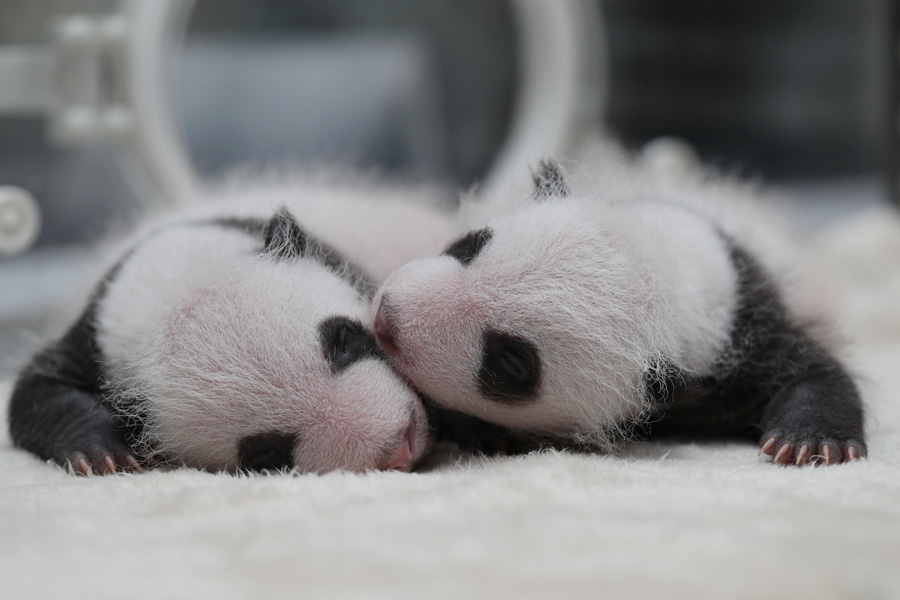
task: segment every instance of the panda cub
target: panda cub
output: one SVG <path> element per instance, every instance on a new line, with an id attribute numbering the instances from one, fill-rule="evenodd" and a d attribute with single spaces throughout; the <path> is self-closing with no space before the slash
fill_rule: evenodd
<path id="1" fill-rule="evenodd" d="M 740 196 L 728 185 L 701 184 L 681 195 L 642 184 L 648 174 L 625 166 L 588 194 L 574 192 L 559 165 L 545 161 L 533 175 L 534 188 L 525 204 L 485 219 L 435 257 L 415 260 L 393 273 L 377 293 L 372 308 L 377 336 L 395 368 L 442 411 L 453 435 L 481 448 L 526 448 L 548 444 L 612 449 L 638 432 L 696 438 L 733 437 L 759 440 L 761 451 L 778 464 L 838 463 L 866 456 L 862 405 L 855 382 L 806 321 L 803 307 L 791 292 L 765 224 L 756 230 L 727 196 Z"/>
<path id="2" fill-rule="evenodd" d="M 412 257 L 439 250 L 449 237 L 448 219 L 427 207 L 397 200 L 367 198 L 356 191 L 288 187 L 218 194 L 215 203 L 199 203 L 143 226 L 123 243 L 115 261 L 95 288 L 84 312 L 62 337 L 37 354 L 19 375 L 9 406 L 9 425 L 14 444 L 85 474 L 141 469 L 138 457 L 158 459 L 214 471 L 296 468 L 303 472 L 380 469 L 409 470 L 429 449 L 432 435 L 420 399 L 389 367 L 369 325 L 369 305 L 379 277 Z M 362 266 L 346 261 L 345 256 L 358 257 Z"/>

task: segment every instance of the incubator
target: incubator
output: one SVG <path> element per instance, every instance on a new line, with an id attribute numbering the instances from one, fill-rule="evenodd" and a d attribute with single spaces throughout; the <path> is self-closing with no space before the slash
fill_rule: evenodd
<path id="1" fill-rule="evenodd" d="M 72 262 L 78 260 L 77 242 L 89 239 L 104 216 L 189 201 L 196 188 L 240 165 L 344 163 L 437 180 L 459 188 L 477 183 L 490 192 L 547 154 L 565 153 L 599 122 L 605 99 L 605 52 L 602 21 L 597 4 L 589 0 L 390 1 L 378 2 L 309 0 L 287 3 L 241 1 L 135 0 L 81 0 L 73 2 L 11 0 L 0 8 L 0 69 L 0 129 L 12 127 L 20 137 L 42 136 L 48 159 L 86 151 L 89 158 L 71 164 L 59 183 L 47 179 L 34 161 L 21 171 L 12 159 L 0 173 L 0 326 L 32 321 L 61 301 Z M 7 34 L 10 27 L 30 24 L 44 28 L 30 37 Z M 110 165 L 98 175 L 83 175 L 108 157 Z M 64 228 L 82 219 L 89 224 L 73 235 Z M 98 194 L 90 183 L 112 181 Z M 113 198 L 105 205 L 97 199 L 105 194 Z"/>

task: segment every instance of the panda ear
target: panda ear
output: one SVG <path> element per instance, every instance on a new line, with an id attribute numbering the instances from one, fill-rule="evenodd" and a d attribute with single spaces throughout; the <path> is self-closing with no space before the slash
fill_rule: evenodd
<path id="1" fill-rule="evenodd" d="M 285 207 L 281 207 L 270 220 L 266 226 L 264 247 L 262 253 L 281 259 L 302 257 L 307 249 L 307 237 L 291 213 Z"/>
<path id="2" fill-rule="evenodd" d="M 532 178 L 535 186 L 534 193 L 535 200 L 540 202 L 552 197 L 565 197 L 570 195 L 570 189 L 566 181 L 561 168 L 557 162 L 549 160 L 542 160 L 538 165 L 537 169 L 532 169 Z"/>

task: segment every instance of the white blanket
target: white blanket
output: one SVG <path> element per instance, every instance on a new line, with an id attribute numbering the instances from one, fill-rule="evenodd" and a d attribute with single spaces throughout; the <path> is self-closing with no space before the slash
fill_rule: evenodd
<path id="1" fill-rule="evenodd" d="M 551 452 L 501 459 L 439 457 L 423 472 L 240 477 L 183 470 L 79 479 L 10 446 L 4 419 L 8 386 L 1 389 L 0 454 L 0 598 L 331 598 L 610 597 L 659 598 L 900 598 L 900 221 L 886 212 L 873 212 L 831 231 L 816 247 L 815 258 L 830 267 L 829 301 L 837 306 L 843 327 L 854 340 L 848 363 L 861 376 L 869 408 L 869 459 L 858 463 L 820 468 L 777 468 L 757 458 L 757 448 L 749 444 L 634 444 L 618 457 Z"/>

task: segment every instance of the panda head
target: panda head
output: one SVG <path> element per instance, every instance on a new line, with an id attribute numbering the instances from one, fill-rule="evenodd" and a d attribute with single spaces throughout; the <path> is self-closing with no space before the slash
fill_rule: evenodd
<path id="1" fill-rule="evenodd" d="M 599 445 L 615 444 L 623 424 L 638 417 L 644 409 L 641 375 L 646 369 L 647 348 L 653 345 L 653 303 L 651 273 L 643 267 L 629 241 L 621 237 L 614 207 L 573 198 L 558 166 L 544 162 L 534 175 L 535 195 L 528 205 L 476 228 L 449 245 L 442 255 L 413 261 L 391 275 L 377 293 L 372 308 L 378 339 L 396 369 L 435 404 L 521 431 L 559 436 Z M 605 211 L 603 220 L 596 218 L 596 211 Z"/>
<path id="2" fill-rule="evenodd" d="M 381 469 L 409 470 L 427 451 L 432 437 L 419 397 L 391 370 L 368 325 L 369 299 L 359 278 L 321 243 L 308 236 L 284 208 L 267 223 L 248 221 L 246 227 L 265 240 L 261 248 L 240 260 L 228 262 L 185 296 L 166 319 L 161 337 L 151 345 L 156 355 L 145 362 L 156 366 L 145 395 L 153 401 L 144 406 L 150 439 L 172 459 L 211 470 L 253 470 L 295 468 L 303 472 Z"/>

